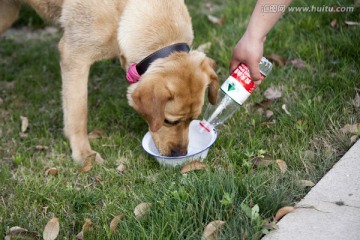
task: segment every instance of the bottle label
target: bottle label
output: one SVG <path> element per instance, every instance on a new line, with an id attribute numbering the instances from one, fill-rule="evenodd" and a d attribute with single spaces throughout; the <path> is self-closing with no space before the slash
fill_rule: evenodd
<path id="1" fill-rule="evenodd" d="M 228 78 L 222 85 L 221 88 L 224 92 L 226 94 L 239 104 L 242 105 L 251 94 L 256 88 L 256 84 L 252 81 L 248 67 L 244 64 L 240 64 Z M 265 77 L 265 76 L 261 74 L 261 79 L 262 81 Z"/>

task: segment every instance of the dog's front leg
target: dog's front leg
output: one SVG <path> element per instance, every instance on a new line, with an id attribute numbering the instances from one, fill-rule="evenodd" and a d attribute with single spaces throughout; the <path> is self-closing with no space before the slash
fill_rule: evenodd
<path id="1" fill-rule="evenodd" d="M 91 149 L 87 133 L 87 105 L 88 91 L 87 89 L 89 72 L 92 61 L 85 54 L 75 50 L 62 39 L 60 42 L 59 47 L 61 60 L 60 60 L 62 79 L 62 97 L 64 120 L 64 130 L 65 136 L 69 139 L 72 152 L 72 158 L 79 163 L 82 164 L 87 157 L 96 153 L 96 163 L 103 163 L 103 160 L 99 154 Z"/>

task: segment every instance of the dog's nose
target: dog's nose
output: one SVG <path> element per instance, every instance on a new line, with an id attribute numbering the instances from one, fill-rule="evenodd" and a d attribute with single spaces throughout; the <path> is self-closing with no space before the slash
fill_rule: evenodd
<path id="1" fill-rule="evenodd" d="M 175 157 L 188 155 L 187 154 L 187 150 L 186 148 L 176 147 L 172 149 L 171 150 L 171 157 Z"/>

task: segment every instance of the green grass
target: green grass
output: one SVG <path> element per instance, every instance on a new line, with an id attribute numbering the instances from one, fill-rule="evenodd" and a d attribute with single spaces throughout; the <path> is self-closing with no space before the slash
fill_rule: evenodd
<path id="1" fill-rule="evenodd" d="M 145 123 L 133 109 L 127 105 L 126 96 L 127 81 L 118 61 L 110 60 L 97 63 L 93 66 L 90 74 L 89 117 L 88 130 L 103 129 L 107 136 L 92 141 L 92 147 L 106 159 L 106 165 L 95 167 L 85 174 L 78 173 L 78 166 L 71 160 L 69 146 L 62 133 L 61 86 L 58 51 L 56 47 L 59 36 L 38 40 L 18 41 L 8 38 L 0 38 L 0 97 L 3 101 L 0 106 L 0 237 L 4 237 L 6 230 L 16 225 L 42 234 L 45 225 L 54 215 L 60 219 L 60 234 L 58 239 L 75 239 L 76 234 L 80 232 L 85 219 L 90 218 L 95 225 L 86 235 L 86 239 L 200 239 L 204 228 L 211 220 L 226 220 L 218 239 L 259 239 L 262 233 L 264 219 L 271 218 L 280 207 L 294 204 L 306 195 L 309 188 L 300 187 L 297 183 L 300 178 L 317 182 L 351 146 L 350 135 L 341 133 L 340 128 L 345 125 L 360 122 L 359 109 L 350 103 L 360 88 L 359 45 L 360 33 L 359 26 L 350 27 L 345 24 L 345 20 L 360 22 L 358 8 L 352 13 L 286 13 L 268 36 L 264 55 L 274 53 L 290 59 L 301 58 L 308 66 L 304 69 L 297 69 L 289 64 L 281 68 L 277 66 L 240 111 L 224 125 L 219 128 L 219 137 L 206 159 L 207 169 L 182 175 L 179 170 L 160 167 L 157 162 L 141 149 L 141 140 L 147 129 Z M 223 26 L 215 26 L 207 20 L 205 1 L 187 1 L 192 16 L 195 33 L 194 48 L 205 42 L 211 42 L 212 46 L 208 55 L 216 60 L 218 77 L 224 82 L 228 74 L 228 66 L 233 47 L 244 32 L 255 1 L 213 0 L 215 16 L 226 16 Z M 264 99 L 263 93 L 270 86 L 281 87 L 284 95 L 267 108 L 275 112 L 271 120 L 266 120 L 263 113 L 251 107 Z M 264 156 L 273 159 L 283 159 L 289 168 L 285 174 L 281 174 L 276 164 L 265 167 L 255 166 L 253 160 Z M 45 24 L 27 9 L 22 14 L 18 26 L 41 27 Z M 152 206 L 148 217 L 136 220 L 133 213 L 135 206 L 142 202 L 151 202 Z M 26 138 L 20 138 L 20 116 L 27 116 L 30 122 L 30 131 Z M 330 6 L 341 3 L 334 1 L 296 1 L 293 6 L 323 5 Z M 109 224 L 112 218 L 119 214 L 126 214 L 114 235 L 110 233 Z M 58 167 L 58 175 L 45 177 L 44 172 L 48 167 Z M 127 167 L 125 174 L 119 174 L 115 168 L 122 161 Z M 33 149 L 37 145 L 49 146 L 49 150 L 41 151 Z M 255 210 L 259 207 L 259 217 L 251 217 L 251 209 Z M 341 6 L 351 6 L 355 1 L 342 1 Z M 281 108 L 284 103 L 292 116 L 287 115 Z M 337 28 L 331 28 L 330 22 L 337 18 Z M 5 87 L 4 82 L 15 82 L 15 87 Z M 274 121 L 273 125 L 263 125 L 268 121 Z M 26 23 L 26 18 L 34 19 Z"/>

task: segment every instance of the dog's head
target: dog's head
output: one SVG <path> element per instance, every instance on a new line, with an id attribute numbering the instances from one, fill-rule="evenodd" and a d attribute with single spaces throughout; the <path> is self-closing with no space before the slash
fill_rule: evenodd
<path id="1" fill-rule="evenodd" d="M 131 85 L 128 89 L 128 103 L 144 117 L 148 124 L 150 132 L 157 148 L 162 155 L 169 156 L 178 156 L 187 154 L 189 127 L 190 122 L 195 119 L 200 115 L 204 101 L 206 91 L 208 88 L 208 99 L 211 104 L 215 104 L 219 87 L 218 79 L 214 69 L 215 65 L 215 61 L 205 56 L 204 53 L 197 51 L 190 51 L 189 53 L 179 52 L 174 53 L 167 57 L 154 61 L 149 68 L 141 77 L 139 82 Z"/>

